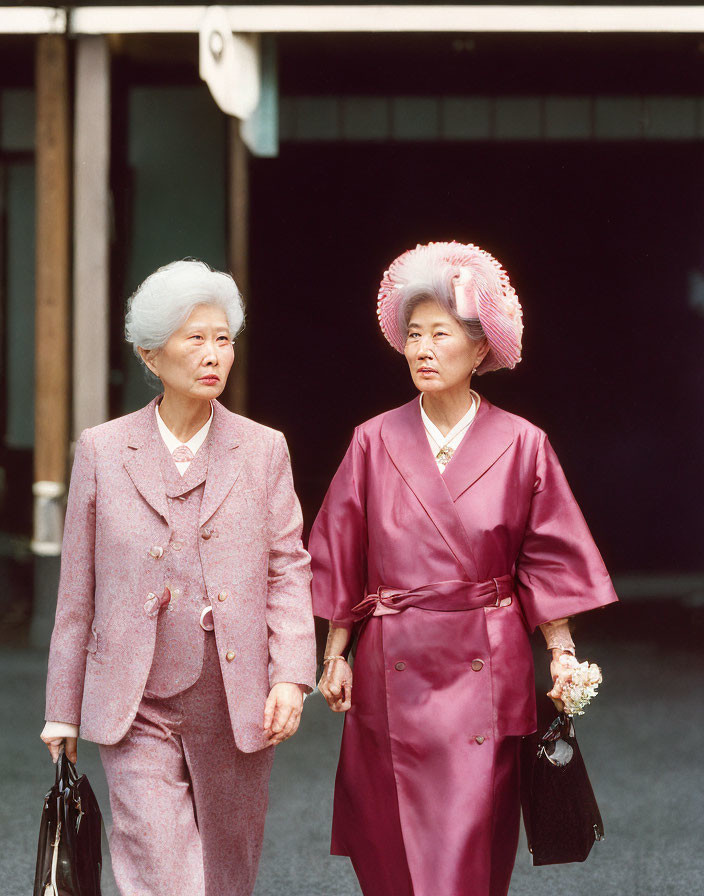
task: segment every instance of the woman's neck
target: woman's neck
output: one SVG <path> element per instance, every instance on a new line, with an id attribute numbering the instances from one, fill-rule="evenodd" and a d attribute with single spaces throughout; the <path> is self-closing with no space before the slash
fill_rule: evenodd
<path id="1" fill-rule="evenodd" d="M 424 392 L 422 397 L 423 409 L 432 422 L 445 437 L 471 408 L 473 401 L 468 382 L 459 387 L 438 392 Z"/>
<path id="2" fill-rule="evenodd" d="M 211 405 L 209 400 L 188 398 L 165 390 L 165 395 L 159 405 L 158 411 L 162 420 L 171 433 L 183 443 L 188 442 L 207 422 L 211 414 Z"/>

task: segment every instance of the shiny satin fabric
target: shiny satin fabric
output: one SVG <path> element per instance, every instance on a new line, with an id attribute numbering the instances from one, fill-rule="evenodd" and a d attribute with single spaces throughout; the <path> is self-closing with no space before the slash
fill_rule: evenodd
<path id="1" fill-rule="evenodd" d="M 336 788 L 332 850 L 352 857 L 366 896 L 403 896 L 410 880 L 413 896 L 502 896 L 507 890 L 516 842 L 502 858 L 509 866 L 504 886 L 493 862 L 501 853 L 496 834 L 515 814 L 518 798 L 514 755 L 505 743 L 535 729 L 534 675 L 528 633 L 540 623 L 608 604 L 616 599 L 607 572 L 544 432 L 482 400 L 476 419 L 441 476 L 425 436 L 417 400 L 359 426 L 314 525 L 309 547 L 313 560 L 314 614 L 353 627 L 373 596 L 403 591 L 405 599 L 383 599 L 392 612 L 365 617 L 355 658 L 352 706 L 346 717 Z M 441 589 L 435 588 L 437 610 L 432 609 L 433 583 L 464 582 L 468 594 L 486 582 L 509 578 L 510 599 L 443 613 Z M 413 590 L 430 592 L 417 607 L 406 596 Z"/>
<path id="2" fill-rule="evenodd" d="M 334 811 L 333 853 L 350 855 L 357 865 L 409 867 L 414 896 L 478 896 L 489 893 L 496 747 L 493 735 L 491 692 L 483 685 L 488 671 L 473 672 L 458 648 L 465 634 L 472 644 L 471 657 L 488 657 L 488 641 L 471 619 L 484 611 L 438 612 L 409 608 L 397 615 L 368 618 L 360 639 L 354 665 L 353 704 L 346 717 Z M 394 871 L 387 871 L 388 883 L 364 889 L 365 896 L 399 896 Z M 397 855 L 390 864 L 387 852 L 390 841 Z M 364 841 L 374 839 L 374 858 Z M 390 818 L 386 821 L 379 817 L 380 810 Z M 384 664 L 384 654 L 393 660 Z"/>
<path id="3" fill-rule="evenodd" d="M 444 612 L 453 612 L 492 606 L 499 606 L 502 600 L 511 594 L 512 576 L 503 576 L 480 583 L 470 583 L 460 580 L 454 580 L 429 584 L 424 587 L 403 591 L 380 587 L 376 594 L 369 595 L 351 610 L 354 619 L 359 621 L 371 615 L 387 615 L 397 613 L 408 607 L 413 607 Z"/>

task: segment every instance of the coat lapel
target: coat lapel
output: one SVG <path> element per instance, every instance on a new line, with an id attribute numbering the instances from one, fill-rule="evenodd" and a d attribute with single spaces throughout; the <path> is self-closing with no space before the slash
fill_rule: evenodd
<path id="1" fill-rule="evenodd" d="M 491 403 L 482 398 L 477 414 L 442 476 L 454 503 L 469 488 L 503 455 L 513 442 L 514 436 L 510 419 L 503 414 L 497 414 Z"/>
<path id="2" fill-rule="evenodd" d="M 127 453 L 124 465 L 133 483 L 142 496 L 168 524 L 168 504 L 161 469 L 163 445 L 155 420 L 155 406 L 159 399 L 155 398 L 152 402 L 136 414 L 134 422 L 129 434 Z"/>
<path id="3" fill-rule="evenodd" d="M 201 507 L 199 525 L 204 525 L 217 510 L 223 502 L 233 487 L 241 471 L 243 460 L 238 447 L 238 440 L 235 417 L 228 414 L 217 400 L 214 404 L 214 416 L 208 436 L 209 446 L 208 472 Z"/>
<path id="4" fill-rule="evenodd" d="M 418 398 L 385 415 L 381 430 L 381 438 L 393 463 L 432 521 L 471 581 L 475 580 L 478 573 L 472 549 L 449 492 L 438 469 L 427 439 L 420 412 Z"/>
<path id="5" fill-rule="evenodd" d="M 208 471 L 209 451 L 209 439 L 207 437 L 182 477 L 173 459 L 165 448 L 162 457 L 162 474 L 167 496 L 173 498 L 184 495 L 206 481 Z"/>

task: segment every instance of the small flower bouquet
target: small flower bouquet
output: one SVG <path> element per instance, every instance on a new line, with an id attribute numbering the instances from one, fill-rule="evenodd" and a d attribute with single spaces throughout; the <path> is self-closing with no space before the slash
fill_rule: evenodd
<path id="1" fill-rule="evenodd" d="M 573 655 L 564 654 L 559 657 L 557 662 L 561 668 L 551 690 L 548 695 L 552 698 L 561 700 L 564 706 L 564 712 L 570 716 L 584 714 L 584 708 L 590 703 L 592 697 L 596 696 L 598 685 L 602 683 L 602 671 L 596 664 L 585 661 L 580 663 Z"/>

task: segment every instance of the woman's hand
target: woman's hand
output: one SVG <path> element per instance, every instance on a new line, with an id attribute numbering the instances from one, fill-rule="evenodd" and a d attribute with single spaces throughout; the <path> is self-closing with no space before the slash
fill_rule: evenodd
<path id="1" fill-rule="evenodd" d="M 55 764 L 58 760 L 63 745 L 67 757 L 74 765 L 77 761 L 77 739 L 78 731 L 77 726 L 71 725 L 67 723 L 59 723 L 48 721 L 40 735 L 41 740 L 46 744 Z M 75 736 L 71 736 L 68 732 L 75 732 Z"/>
<path id="2" fill-rule="evenodd" d="M 344 712 L 350 709 L 351 703 L 353 676 L 352 670 L 346 660 L 340 656 L 325 662 L 323 674 L 318 684 L 318 689 L 325 699 L 331 709 L 336 712 Z"/>
<path id="3" fill-rule="evenodd" d="M 551 666 L 551 673 L 553 677 L 553 686 L 548 695 L 553 701 L 558 710 L 563 711 L 570 715 L 582 715 L 585 708 L 597 694 L 597 690 L 603 679 L 601 670 L 597 664 L 587 661 L 579 662 L 571 651 L 558 650 L 553 651 L 553 660 Z"/>
<path id="4" fill-rule="evenodd" d="M 559 662 L 559 657 L 566 653 L 574 655 L 574 642 L 571 636 L 568 618 L 560 618 L 538 625 L 546 640 L 546 645 L 552 656 L 550 672 L 553 683 L 553 688 L 547 694 L 552 700 L 559 713 L 563 711 L 564 705 L 560 697 L 562 690 L 561 686 L 556 683 L 559 675 L 565 673 L 565 668 Z"/>
<path id="5" fill-rule="evenodd" d="M 285 682 L 278 682 L 271 690 L 265 705 L 263 727 L 269 746 L 276 746 L 297 732 L 300 721 L 303 703 L 303 691 L 301 685 Z"/>
<path id="6" fill-rule="evenodd" d="M 562 712 L 564 708 L 564 703 L 558 698 L 562 688 L 556 685 L 559 674 L 565 670 L 559 663 L 559 658 L 563 653 L 562 649 L 557 648 L 552 650 L 552 658 L 550 666 L 550 671 L 553 687 L 547 694 L 552 700 L 558 711 Z"/>

